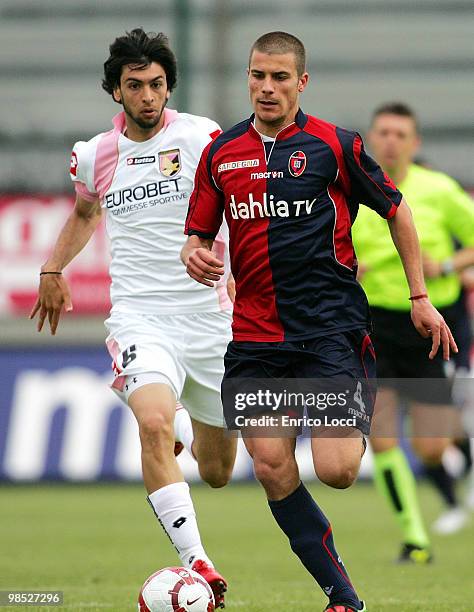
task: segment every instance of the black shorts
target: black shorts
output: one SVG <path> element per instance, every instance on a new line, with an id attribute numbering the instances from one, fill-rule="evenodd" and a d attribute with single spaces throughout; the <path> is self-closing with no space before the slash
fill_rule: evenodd
<path id="1" fill-rule="evenodd" d="M 225 367 L 222 396 L 226 420 L 228 427 L 233 411 L 225 390 L 226 383 L 237 385 L 236 379 L 243 379 L 283 381 L 289 379 L 308 380 L 308 387 L 316 379 L 322 384 L 329 379 L 336 381 L 350 381 L 356 391 L 351 392 L 351 397 L 347 404 L 346 415 L 352 415 L 355 420 L 354 426 L 368 436 L 375 399 L 375 354 L 370 337 L 365 330 L 352 330 L 301 341 L 265 342 L 230 342 L 224 360 Z M 358 398 L 354 407 L 352 399 L 358 392 Z M 358 381 L 363 381 L 363 388 L 357 386 Z M 344 389 L 350 386 L 344 383 Z"/>
<path id="2" fill-rule="evenodd" d="M 372 338 L 377 356 L 377 376 L 380 387 L 386 386 L 394 388 L 408 399 L 429 404 L 451 404 L 451 383 L 447 376 L 441 348 L 432 360 L 428 358 L 432 343 L 431 338 L 424 339 L 416 330 L 411 320 L 410 313 L 388 310 L 376 307 L 371 307 L 371 314 L 373 327 Z M 439 310 L 451 328 L 453 323 L 451 309 Z M 430 379 L 425 383 L 419 379 Z"/>

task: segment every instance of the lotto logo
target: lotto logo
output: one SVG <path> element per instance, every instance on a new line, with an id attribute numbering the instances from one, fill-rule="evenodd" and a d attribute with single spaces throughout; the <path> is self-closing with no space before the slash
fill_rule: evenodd
<path id="1" fill-rule="evenodd" d="M 148 156 L 146 157 L 131 157 L 127 158 L 127 165 L 137 165 L 150 164 L 155 162 L 156 160 L 155 156 Z"/>

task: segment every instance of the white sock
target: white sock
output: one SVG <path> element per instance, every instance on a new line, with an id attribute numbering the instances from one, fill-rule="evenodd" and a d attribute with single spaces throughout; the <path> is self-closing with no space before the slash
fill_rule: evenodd
<path id="1" fill-rule="evenodd" d="M 194 435 L 190 416 L 186 409 L 179 403 L 177 403 L 176 412 L 174 422 L 174 431 L 176 440 L 181 442 L 194 459 L 194 455 L 192 451 L 192 446 L 194 439 Z"/>
<path id="2" fill-rule="evenodd" d="M 214 566 L 206 554 L 202 545 L 193 504 L 190 494 L 189 487 L 186 482 L 179 482 L 165 486 L 149 495 L 148 499 L 160 523 L 175 547 L 184 566 L 191 567 L 197 559 L 201 559 Z"/>

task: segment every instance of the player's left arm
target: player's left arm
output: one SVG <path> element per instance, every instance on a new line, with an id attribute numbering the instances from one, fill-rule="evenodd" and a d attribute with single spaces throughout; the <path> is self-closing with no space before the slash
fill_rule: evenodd
<path id="1" fill-rule="evenodd" d="M 424 279 L 421 252 L 418 238 L 412 215 L 406 201 L 402 198 L 395 215 L 388 219 L 388 223 L 392 238 L 402 261 L 410 291 L 410 297 L 427 296 L 411 300 L 411 318 L 416 329 L 425 339 L 432 335 L 432 346 L 429 356 L 430 360 L 434 358 L 441 344 L 444 359 L 449 360 L 450 348 L 457 353 L 457 347 L 453 337 L 451 331 L 441 315 L 434 307 L 429 300 Z"/>
<path id="2" fill-rule="evenodd" d="M 337 135 L 342 146 L 344 161 L 348 171 L 351 196 L 371 208 L 387 220 L 393 241 L 401 258 L 410 291 L 408 298 L 427 294 L 424 278 L 420 245 L 410 209 L 391 179 L 365 151 L 362 139 L 359 134 L 337 128 Z M 428 357 L 433 360 L 441 344 L 444 359 L 449 359 L 450 348 L 457 353 L 457 347 L 449 328 L 441 315 L 430 302 L 428 297 L 412 300 L 411 317 L 416 330 L 425 338 L 432 336 L 432 347 Z"/>

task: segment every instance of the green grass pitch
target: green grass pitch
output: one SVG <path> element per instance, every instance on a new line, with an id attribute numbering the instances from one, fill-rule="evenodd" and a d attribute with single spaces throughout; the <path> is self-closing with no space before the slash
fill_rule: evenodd
<path id="1" fill-rule="evenodd" d="M 90 611 L 113 610 L 118 612 L 136 609 L 136 598 L 141 584 L 150 573 L 164 566 L 178 564 L 177 556 L 155 519 L 147 503 L 141 485 L 113 485 L 85 486 L 3 486 L 0 493 L 0 589 L 36 589 L 64 591 L 65 604 L 60 607 L 40 607 L 43 611 L 66 610 Z M 392 562 L 399 548 L 398 531 L 387 509 L 370 484 L 359 484 L 346 491 L 335 491 L 321 485 L 312 485 L 311 490 L 332 521 L 337 547 L 361 596 L 366 599 L 369 612 L 474 611 L 474 521 L 462 532 L 453 536 L 433 539 L 436 560 L 431 566 L 397 566 Z M 289 548 L 285 538 L 273 521 L 260 488 L 256 485 L 235 485 L 214 491 L 199 485 L 192 488 L 203 539 L 211 556 L 229 581 L 226 611 L 231 612 L 320 612 L 327 601 Z M 429 487 L 423 485 L 419 491 L 426 520 L 430 523 L 442 508 L 437 496 Z M 27 609 L 4 606 L 3 610 Z"/>

